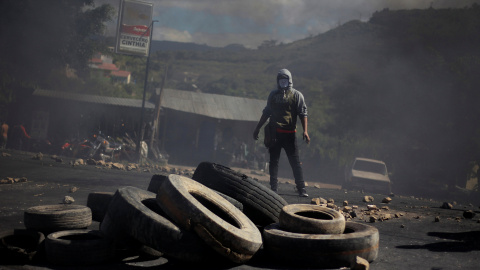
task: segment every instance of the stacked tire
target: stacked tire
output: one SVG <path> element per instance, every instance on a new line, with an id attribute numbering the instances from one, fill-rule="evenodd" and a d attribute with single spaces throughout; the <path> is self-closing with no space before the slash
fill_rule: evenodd
<path id="1" fill-rule="evenodd" d="M 43 251 L 47 260 L 51 263 L 57 265 L 71 266 L 82 265 L 95 265 L 105 263 L 110 261 L 114 258 L 115 250 L 112 241 L 106 239 L 99 230 L 91 230 L 87 229 L 92 223 L 92 212 L 90 208 L 82 205 L 59 204 L 57 205 L 41 205 L 28 208 L 24 212 L 24 223 L 27 230 L 34 231 L 46 236 L 44 243 L 38 246 L 39 250 Z"/>
<path id="2" fill-rule="evenodd" d="M 133 187 L 125 187 L 119 188 L 112 198 L 107 211 L 100 226 L 100 231 L 119 246 L 132 247 L 147 246 L 162 253 L 166 256 L 183 262 L 196 263 L 227 262 L 244 263 L 252 258 L 262 245 L 261 233 L 253 222 L 242 212 L 226 199 L 213 190 L 189 178 L 173 174 L 152 177 L 149 189 L 157 192 L 146 191 Z"/>
<path id="3" fill-rule="evenodd" d="M 274 223 L 266 227 L 263 232 L 264 248 L 266 252 L 275 258 L 293 266 L 325 268 L 350 267 L 358 255 L 370 262 L 377 259 L 379 243 L 379 234 L 376 228 L 363 223 L 351 222 L 346 222 L 342 214 L 332 209 L 316 205 L 293 204 L 284 207 L 281 212 L 278 223 Z"/>

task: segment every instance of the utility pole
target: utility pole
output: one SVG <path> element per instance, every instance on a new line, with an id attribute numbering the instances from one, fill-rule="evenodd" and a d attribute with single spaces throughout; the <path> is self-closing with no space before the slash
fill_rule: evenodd
<path id="1" fill-rule="evenodd" d="M 150 27 L 151 28 L 150 35 L 150 39 L 148 53 L 147 57 L 145 74 L 144 87 L 144 88 L 141 113 L 139 129 L 137 140 L 136 151 L 136 155 L 138 160 L 140 160 L 140 144 L 143 139 L 144 132 L 144 119 L 145 103 L 147 88 L 148 78 L 149 62 L 151 50 L 151 45 L 153 41 L 153 26 L 155 22 L 159 22 L 157 20 L 153 20 Z"/>
<path id="2" fill-rule="evenodd" d="M 151 138 L 150 143 L 150 147 L 153 147 L 154 139 L 155 135 L 159 133 L 160 122 L 160 118 L 161 104 L 164 87 L 167 78 L 168 66 L 166 64 L 164 74 L 161 85 L 160 91 L 156 104 L 154 119 L 153 124 L 153 129 Z"/>

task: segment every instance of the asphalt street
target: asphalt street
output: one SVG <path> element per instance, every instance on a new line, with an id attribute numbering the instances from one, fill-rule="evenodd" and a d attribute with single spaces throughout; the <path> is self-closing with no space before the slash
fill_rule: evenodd
<path id="1" fill-rule="evenodd" d="M 338 207 L 343 208 L 343 202 L 348 200 L 348 205 L 358 207 L 358 216 L 351 221 L 364 222 L 379 229 L 380 243 L 378 258 L 370 264 L 370 269 L 480 269 L 480 221 L 479 206 L 466 202 L 447 201 L 453 205 L 452 209 L 441 208 L 444 201 L 440 199 L 420 198 L 395 194 L 390 203 L 381 203 L 388 194 L 374 194 L 342 190 L 318 183 L 310 182 L 307 188 L 309 198 L 301 198 L 294 191 L 294 185 L 284 180 L 279 186 L 279 193 L 289 204 L 306 203 L 310 205 L 312 198 L 332 199 Z M 62 203 L 64 196 L 72 196 L 75 200 L 74 204 L 86 205 L 88 194 L 92 192 L 114 192 L 121 186 L 131 186 L 146 189 L 152 176 L 157 170 L 153 168 L 128 171 L 104 168 L 92 165 L 71 166 L 69 159 L 64 158 L 62 162 L 58 162 L 46 155 L 42 160 L 32 160 L 32 153 L 6 150 L 0 153 L 0 180 L 7 177 L 20 178 L 24 177 L 28 181 L 11 184 L 0 184 L 0 231 L 17 228 L 24 228 L 23 221 L 24 210 L 33 206 Z M 143 261 L 138 259 L 95 267 L 95 269 L 137 269 L 141 268 L 172 269 L 185 268 L 164 258 Z M 222 268 L 229 269 L 295 269 L 295 265 L 280 264 L 272 258 L 261 254 L 244 265 L 234 265 Z M 0 269 L 59 269 L 58 267 L 45 263 L 33 265 L 4 265 L 0 264 Z M 386 218 L 370 222 L 370 215 L 365 214 L 366 207 L 373 204 L 381 209 L 378 216 Z M 473 210 L 477 215 L 471 219 L 464 218 L 463 213 L 467 210 Z M 373 196 L 374 202 L 367 202 L 362 201 L 365 195 Z M 99 223 L 94 221 L 89 228 L 98 229 Z M 75 269 L 92 269 L 92 267 L 83 268 L 75 267 Z M 267 181 L 260 179 L 263 184 L 268 185 Z M 78 190 L 72 193 L 73 186 Z"/>

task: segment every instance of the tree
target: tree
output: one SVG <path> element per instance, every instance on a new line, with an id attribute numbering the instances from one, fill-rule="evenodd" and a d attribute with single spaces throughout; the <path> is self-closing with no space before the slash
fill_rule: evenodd
<path id="1" fill-rule="evenodd" d="M 44 83 L 41 79 L 46 77 L 51 70 L 62 69 L 69 67 L 81 72 L 87 67 L 88 61 L 96 51 L 102 50 L 106 47 L 94 39 L 95 35 L 102 34 L 104 27 L 104 23 L 113 17 L 113 6 L 105 5 L 95 8 L 93 0 L 44 0 L 40 1 L 30 0 L 5 0 L 0 2 L 0 72 L 25 81 L 32 81 L 38 83 Z"/>

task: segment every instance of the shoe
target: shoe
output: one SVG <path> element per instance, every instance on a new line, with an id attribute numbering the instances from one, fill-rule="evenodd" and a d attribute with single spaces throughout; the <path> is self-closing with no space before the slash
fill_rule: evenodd
<path id="1" fill-rule="evenodd" d="M 302 197 L 308 197 L 308 195 L 305 189 L 306 188 L 303 188 L 299 190 L 299 196 Z"/>

